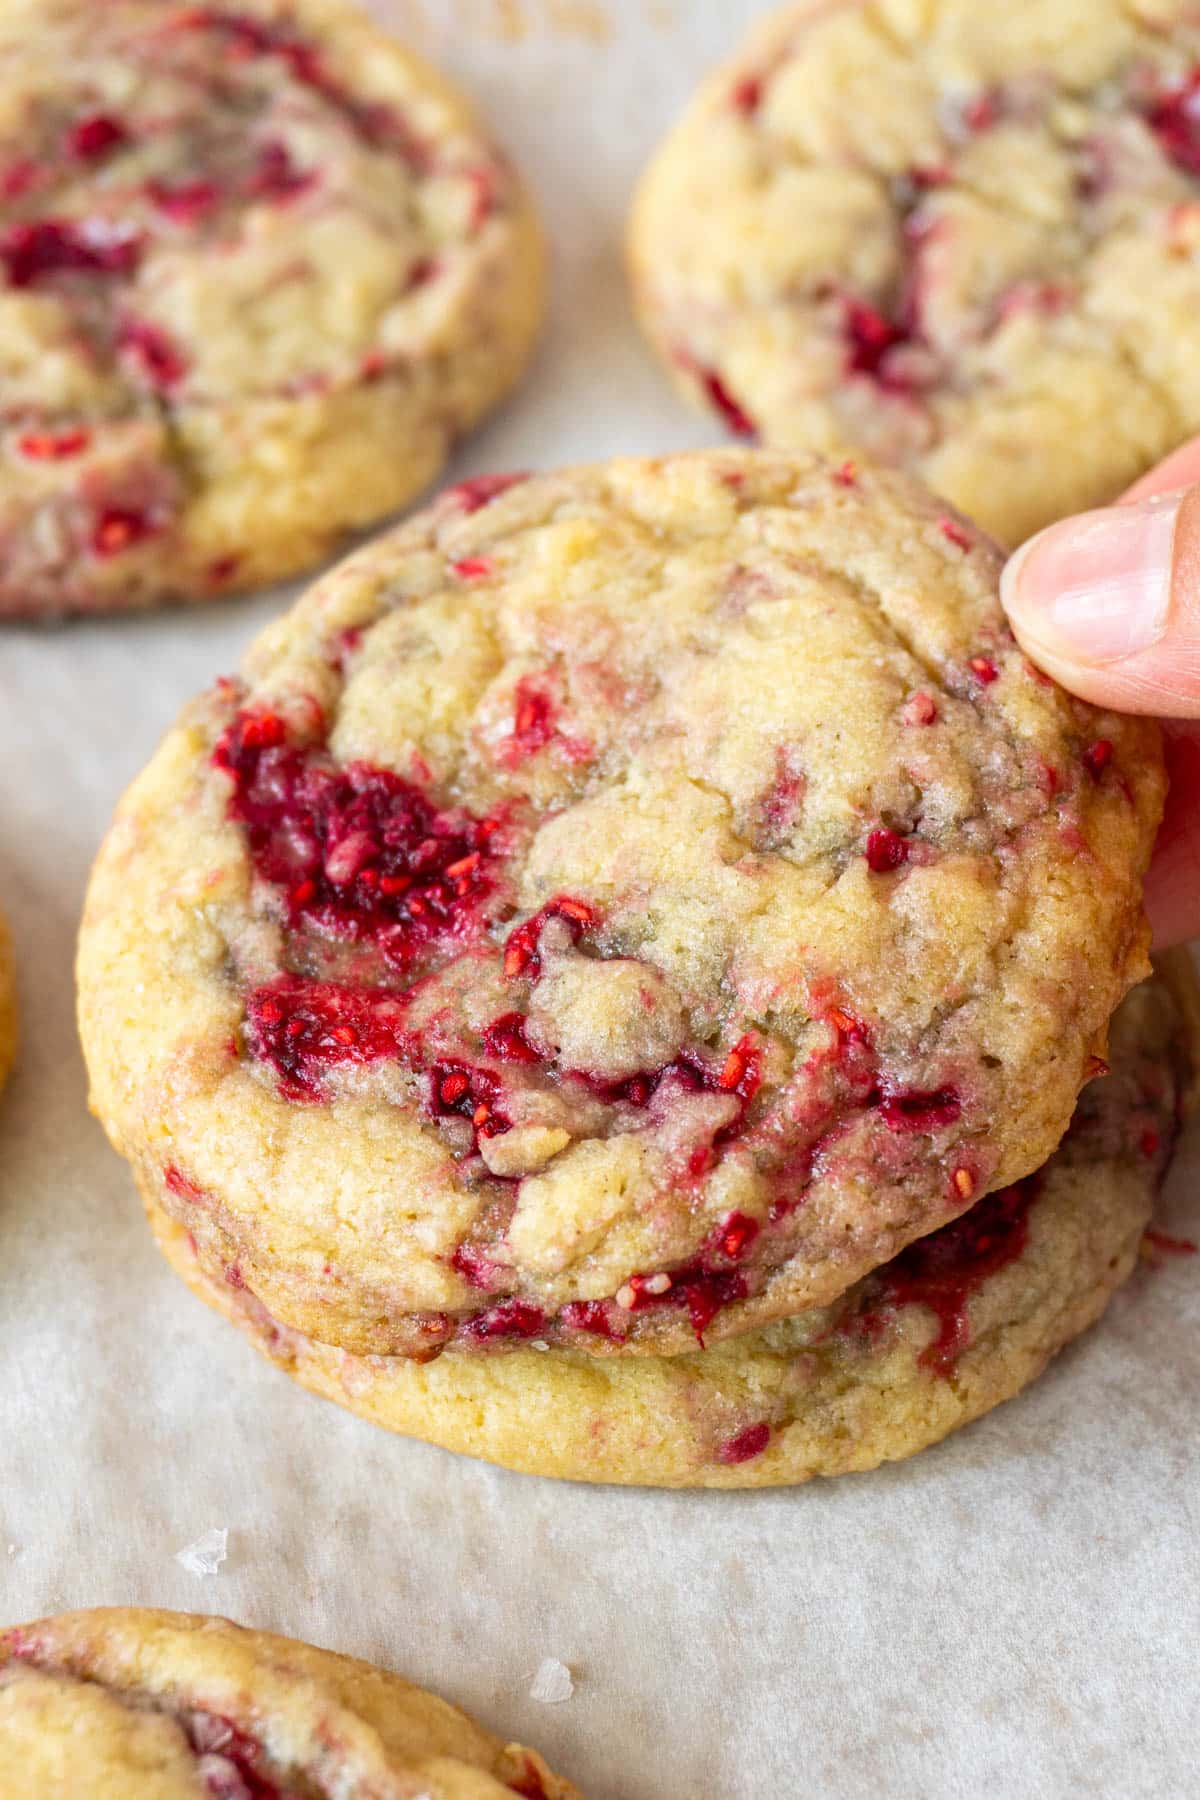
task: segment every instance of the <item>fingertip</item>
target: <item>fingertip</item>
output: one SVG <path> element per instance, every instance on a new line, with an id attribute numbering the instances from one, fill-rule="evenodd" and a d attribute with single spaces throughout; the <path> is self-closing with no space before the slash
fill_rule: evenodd
<path id="1" fill-rule="evenodd" d="M 1002 598 L 1019 641 L 1029 657 L 1069 690 L 1096 704 L 1125 711 L 1182 717 L 1200 717 L 1200 485 L 1157 495 L 1136 503 L 1083 514 L 1049 527 L 1012 557 L 1002 576 Z"/>
<path id="2" fill-rule="evenodd" d="M 1129 488 L 1122 496 L 1119 504 L 1134 504 L 1162 493 L 1176 490 L 1200 482 L 1200 436 L 1179 448 Z"/>

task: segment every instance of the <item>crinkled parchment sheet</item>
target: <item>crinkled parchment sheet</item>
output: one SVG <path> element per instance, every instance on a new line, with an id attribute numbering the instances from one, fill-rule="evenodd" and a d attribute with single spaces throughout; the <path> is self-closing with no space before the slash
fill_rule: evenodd
<path id="1" fill-rule="evenodd" d="M 1100 1326 L 1025 1396 L 931 1453 L 878 1474 L 763 1495 L 681 1495 L 575 1487 L 516 1476 L 390 1437 L 297 1389 L 180 1287 L 153 1251 L 129 1177 L 89 1119 L 72 1015 L 72 947 L 88 865 L 115 802 L 185 698 L 236 659 L 284 595 L 137 620 L 0 633 L 0 893 L 19 941 L 24 1022 L 21 1062 L 0 1108 L 0 1620 L 103 1601 L 213 1610 L 391 1664 L 542 1750 L 595 1800 L 722 1800 L 753 1796 L 1170 1796 L 1195 1790 L 1200 1257 L 1140 1271 Z M 453 474 L 701 444 L 709 434 L 675 402 L 632 329 L 619 260 L 624 207 L 640 164 L 701 73 L 757 9 L 747 1 L 376 0 L 376 8 L 472 87 L 540 193 L 555 243 L 556 311 L 533 379 Z M 1165 1197 L 1169 1229 L 1200 1226 L 1200 1142 L 1194 1134 Z M 532 1678 L 547 1657 L 570 1667 L 575 1691 L 556 1706 L 530 1698 Z M 224 1528 L 229 1552 L 214 1575 L 190 1574 L 175 1553 Z"/>

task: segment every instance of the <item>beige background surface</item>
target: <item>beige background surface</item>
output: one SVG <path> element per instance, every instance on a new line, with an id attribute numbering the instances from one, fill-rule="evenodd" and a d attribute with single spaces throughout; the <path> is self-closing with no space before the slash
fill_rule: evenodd
<path id="1" fill-rule="evenodd" d="M 1137 1274 L 1104 1324 L 1022 1399 L 911 1465 L 792 1493 L 680 1496 L 577 1488 L 518 1477 L 385 1436 L 295 1389 L 175 1283 L 152 1250 L 128 1176 L 85 1115 L 83 1072 L 73 1029 L 70 964 L 86 869 L 115 800 L 186 696 L 223 669 L 281 602 L 279 596 L 139 621 L 0 634 L 0 894 L 19 939 L 26 1032 L 19 1069 L 0 1107 L 0 1620 L 89 1603 L 137 1602 L 219 1611 L 389 1663 L 539 1746 L 595 1800 L 745 1800 L 751 1796 L 1173 1796 L 1195 1791 L 1200 1258 Z M 618 255 L 623 208 L 640 162 L 701 72 L 757 9 L 743 0 L 609 0 L 606 8 L 571 0 L 376 0 L 376 6 L 472 85 L 540 192 L 557 247 L 556 315 L 532 383 L 453 473 L 701 443 L 709 435 L 674 402 L 629 324 Z M 1194 1133 L 1164 1207 L 1176 1229 L 1200 1230 L 1200 1139 Z M 173 1553 L 217 1525 L 230 1530 L 228 1562 L 207 1580 L 185 1573 Z M 544 1656 L 569 1663 L 578 1684 L 571 1700 L 551 1708 L 527 1697 Z"/>

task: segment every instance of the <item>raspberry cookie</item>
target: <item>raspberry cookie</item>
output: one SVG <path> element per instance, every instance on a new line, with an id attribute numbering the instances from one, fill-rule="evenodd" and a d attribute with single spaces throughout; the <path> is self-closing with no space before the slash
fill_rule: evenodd
<path id="1" fill-rule="evenodd" d="M 16 973 L 11 939 L 4 919 L 0 915 L 0 1087 L 2 1087 L 11 1069 L 15 1055 L 17 1035 L 17 1020 L 15 986 Z"/>
<path id="2" fill-rule="evenodd" d="M 114 1608 L 67 1614 L 0 1632 L 0 1793 L 29 1800 L 66 1796 L 103 1800 L 416 1800 L 501 1800 L 516 1793 L 530 1800 L 579 1800 L 576 1789 L 550 1772 L 536 1753 L 494 1738 L 455 1707 L 370 1664 L 215 1618 L 140 1609 Z"/>
<path id="3" fill-rule="evenodd" d="M 341 0 L 241 0 L 234 8 L 145 0 L 0 0 L 0 616 L 125 608 L 264 584 L 320 561 L 345 533 L 401 505 L 436 475 L 456 441 L 512 385 L 524 363 L 541 312 L 543 256 L 537 227 L 521 187 L 462 99 L 434 73 Z"/>
<path id="4" fill-rule="evenodd" d="M 253 1296 L 215 1278 L 199 1260 L 185 1230 L 148 1195 L 160 1247 L 195 1292 L 241 1327 L 258 1349 L 310 1389 L 389 1429 L 523 1471 L 578 1480 L 661 1486 L 758 1487 L 868 1469 L 915 1453 L 1011 1397 L 1040 1374 L 1052 1355 L 1096 1320 L 1130 1270 L 1175 1138 L 1181 1105 L 1193 1099 L 1200 1053 L 1200 1002 L 1190 964 L 1182 955 L 1169 972 L 1127 998 L 1114 1023 L 1112 1073 L 1087 1088 L 1064 1144 L 1041 1172 L 995 1194 L 859 1283 L 835 1304 L 694 1354 L 600 1362 L 563 1348 L 481 1360 L 451 1351 L 427 1366 L 396 1358 L 354 1357 L 280 1326 Z"/>
<path id="5" fill-rule="evenodd" d="M 865 453 L 916 472 L 1010 545 L 1058 516 L 1105 502 L 1200 425 L 1200 16 L 1191 0 L 944 0 L 905 6 L 865 0 L 805 0 L 761 24 L 734 62 L 709 80 L 648 171 L 633 217 L 630 257 L 644 327 L 687 392 L 716 410 L 732 430 L 776 444 Z"/>
<path id="6" fill-rule="evenodd" d="M 344 563 L 259 639 L 239 680 L 220 682 L 188 711 L 125 800 L 95 870 L 80 949 L 81 1017 L 96 1112 L 151 1194 L 186 1227 L 215 1278 L 252 1290 L 281 1322 L 350 1351 L 427 1357 L 446 1345 L 487 1352 L 537 1337 L 595 1353 L 679 1352 L 828 1301 L 908 1244 L 1043 1163 L 1062 1137 L 1121 994 L 1147 968 L 1140 888 L 1164 789 L 1157 727 L 1092 711 L 1033 670 L 1010 639 L 997 598 L 999 552 L 910 481 L 779 455 L 730 451 L 469 484 Z"/>

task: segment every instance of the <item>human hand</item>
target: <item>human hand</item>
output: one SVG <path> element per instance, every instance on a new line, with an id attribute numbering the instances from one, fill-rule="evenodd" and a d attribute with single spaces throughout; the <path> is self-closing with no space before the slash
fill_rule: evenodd
<path id="1" fill-rule="evenodd" d="M 1002 593 L 1015 633 L 1028 656 L 1069 690 L 1098 705 L 1127 712 L 1157 715 L 1164 721 L 1170 789 L 1167 810 L 1147 884 L 1146 902 L 1157 949 L 1200 935 L 1200 441 L 1184 446 L 1129 490 L 1118 505 L 1059 522 L 1032 539 L 1011 558 L 1004 572 Z"/>

